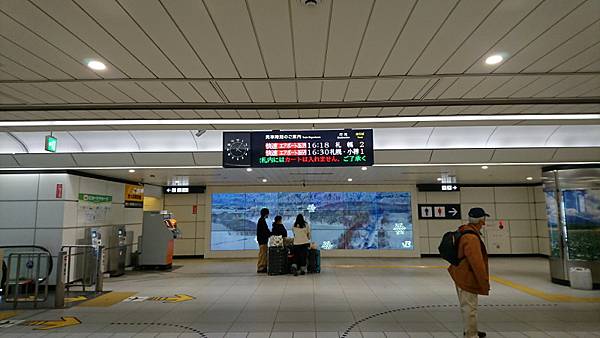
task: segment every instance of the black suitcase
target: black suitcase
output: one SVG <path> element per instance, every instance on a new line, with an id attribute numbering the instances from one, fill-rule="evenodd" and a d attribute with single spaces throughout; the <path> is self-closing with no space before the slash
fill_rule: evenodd
<path id="1" fill-rule="evenodd" d="M 316 249 L 310 249 L 308 255 L 307 269 L 308 273 L 320 273 L 321 269 L 320 264 L 321 257 L 320 256 L 320 250 Z"/>
<path id="2" fill-rule="evenodd" d="M 288 265 L 287 260 L 288 252 L 287 248 L 283 247 L 268 247 L 268 264 L 267 271 L 269 275 L 280 275 L 288 273 Z"/>

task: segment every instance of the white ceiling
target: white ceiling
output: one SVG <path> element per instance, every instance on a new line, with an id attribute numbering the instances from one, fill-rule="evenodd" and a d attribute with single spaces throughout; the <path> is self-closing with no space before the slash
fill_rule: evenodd
<path id="1" fill-rule="evenodd" d="M 64 104 L 65 110 L 46 112 L 20 111 L 0 112 L 0 120 L 214 118 L 299 118 L 369 116 L 600 112 L 600 105 L 534 105 L 327 109 L 315 110 L 130 110 L 74 111 L 68 109 L 68 104 L 83 103 L 164 103 L 317 102 L 509 98 L 596 98 L 600 96 L 600 2 L 595 0 L 461 0 L 322 0 L 318 7 L 306 7 L 296 0 L 204 0 L 188 1 L 166 0 L 63 0 L 58 3 L 41 0 L 2 1 L 0 7 L 0 104 Z M 92 72 L 82 63 L 91 58 L 107 63 L 107 71 Z M 508 60 L 497 66 L 485 65 L 484 58 L 495 53 L 504 53 Z"/>
<path id="2" fill-rule="evenodd" d="M 600 135 L 600 125 L 546 125 L 542 126 L 491 126 L 445 127 L 383 128 L 374 128 L 374 150 L 430 149 L 469 149 L 473 148 L 488 149 L 517 148 L 561 148 L 600 147 L 600 137 L 589 137 L 593 135 Z M 113 131 L 82 131 L 56 132 L 52 134 L 59 139 L 57 153 L 112 153 L 127 152 L 131 153 L 150 152 L 174 153 L 181 152 L 220 152 L 222 148 L 222 131 L 212 130 L 207 131 L 199 137 L 195 136 L 196 130 L 127 130 Z M 44 150 L 46 132 L 0 132 L 0 154 L 29 153 L 49 154 Z"/>
<path id="3" fill-rule="evenodd" d="M 304 168 L 274 169 L 256 169 L 250 173 L 242 169 L 139 169 L 134 173 L 130 173 L 126 170 L 84 170 L 89 173 L 160 185 L 188 184 L 193 185 L 255 185 L 259 186 L 278 185 L 295 185 L 300 186 L 305 183 L 309 190 L 311 185 L 348 185 L 377 184 L 384 185 L 397 184 L 438 183 L 437 178 L 442 176 L 445 180 L 455 176 L 458 183 L 485 184 L 514 184 L 541 183 L 541 165 L 525 165 L 523 166 L 491 166 L 485 171 L 479 166 L 440 166 L 418 167 L 369 167 L 367 171 L 362 171 L 360 167 L 348 168 Z M 352 182 L 348 182 L 347 178 L 353 178 Z M 261 182 L 263 178 L 267 179 L 266 183 Z M 530 182 L 526 177 L 533 177 Z"/>

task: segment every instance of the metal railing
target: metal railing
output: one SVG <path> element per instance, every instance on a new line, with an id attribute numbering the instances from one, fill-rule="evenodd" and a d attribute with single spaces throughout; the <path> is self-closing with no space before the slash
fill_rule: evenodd
<path id="1" fill-rule="evenodd" d="M 81 287 L 83 292 L 86 288 L 95 285 L 95 292 L 102 292 L 103 288 L 104 262 L 103 263 L 104 246 L 82 245 L 64 245 L 61 249 L 65 254 L 65 267 L 64 275 L 65 277 L 64 284 L 67 291 L 73 287 Z"/>
<path id="2" fill-rule="evenodd" d="M 17 253 L 10 253 L 7 257 L 7 274 L 4 285 L 5 303 L 12 303 L 15 309 L 19 302 L 32 302 L 35 309 L 39 302 L 44 302 L 48 299 L 49 283 L 48 283 L 50 271 L 46 270 L 42 271 L 41 266 L 43 265 L 47 267 L 51 265 L 52 257 L 49 252 L 21 252 Z M 42 285 L 42 290 L 39 289 Z"/>

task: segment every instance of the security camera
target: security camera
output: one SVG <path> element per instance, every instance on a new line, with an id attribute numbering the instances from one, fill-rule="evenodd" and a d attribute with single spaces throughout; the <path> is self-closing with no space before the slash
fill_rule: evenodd
<path id="1" fill-rule="evenodd" d="M 320 0 L 301 0 L 299 1 L 305 5 L 305 6 L 312 7 L 316 6 L 322 1 Z"/>
<path id="2" fill-rule="evenodd" d="M 196 137 L 199 137 L 203 135 L 206 131 L 207 130 L 197 130 L 197 132 L 195 134 Z"/>

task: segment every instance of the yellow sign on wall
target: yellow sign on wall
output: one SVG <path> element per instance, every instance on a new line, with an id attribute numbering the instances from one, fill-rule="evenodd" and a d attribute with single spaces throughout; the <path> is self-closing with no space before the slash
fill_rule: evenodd
<path id="1" fill-rule="evenodd" d="M 144 190 L 142 185 L 135 185 L 125 184 L 125 208 L 142 208 L 144 199 Z"/>

